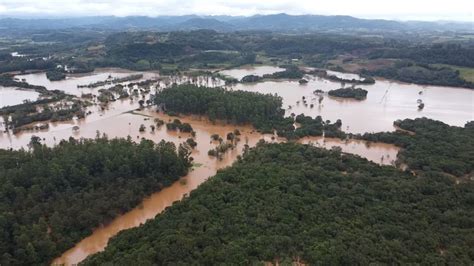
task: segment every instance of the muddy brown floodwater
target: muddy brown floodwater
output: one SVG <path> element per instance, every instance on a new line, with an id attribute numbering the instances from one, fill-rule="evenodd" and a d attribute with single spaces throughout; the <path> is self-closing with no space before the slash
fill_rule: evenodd
<path id="1" fill-rule="evenodd" d="M 107 80 L 110 75 L 113 78 L 121 78 L 135 74 L 143 74 L 143 80 L 150 79 L 155 79 L 159 77 L 159 74 L 154 72 L 138 72 L 126 70 L 118 68 L 99 68 L 90 73 L 78 74 L 68 74 L 65 80 L 53 81 L 48 80 L 44 72 L 33 73 L 31 74 L 17 75 L 14 77 L 22 80 L 24 79 L 28 84 L 43 86 L 50 90 L 55 90 L 55 89 L 64 91 L 69 94 L 79 96 L 83 93 L 93 93 L 105 87 L 111 87 L 110 85 L 102 86 L 91 89 L 92 88 L 77 88 L 78 85 L 87 85 L 99 81 Z M 128 84 L 129 82 L 125 82 L 124 85 Z M 137 80 L 133 80 L 132 82 L 137 82 Z"/>
<path id="2" fill-rule="evenodd" d="M 181 199 L 210 177 L 214 175 L 218 169 L 231 165 L 241 153 L 246 143 L 252 147 L 261 139 L 272 141 L 271 136 L 258 134 L 251 126 L 238 126 L 219 123 L 215 124 L 211 123 L 207 120 L 196 117 L 180 116 L 180 120 L 191 124 L 196 133 L 196 140 L 198 144 L 192 154 L 196 167 L 186 176 L 171 186 L 160 191 L 147 198 L 137 207 L 131 211 L 117 218 L 109 224 L 95 230 L 92 235 L 84 239 L 53 262 L 53 264 L 64 264 L 69 265 L 78 263 L 83 260 L 89 255 L 102 251 L 106 247 L 108 240 L 122 230 L 138 226 L 153 218 L 174 202 Z M 191 135 L 187 134 L 167 131 L 165 126 L 151 133 L 148 126 L 146 133 L 139 133 L 138 129 L 141 124 L 152 125 L 155 117 L 166 121 L 176 118 L 157 113 L 152 110 L 147 110 L 136 113 L 128 113 L 89 123 L 81 127 L 79 136 L 75 136 L 68 130 L 61 130 L 52 133 L 57 139 L 71 136 L 78 137 L 94 137 L 97 130 L 111 137 L 125 137 L 129 135 L 135 139 L 144 138 L 150 139 L 156 142 L 163 140 L 171 141 L 178 144 L 183 142 Z M 399 149 L 390 145 L 376 143 L 369 146 L 363 141 L 352 141 L 346 142 L 338 139 L 306 138 L 300 142 L 328 148 L 335 146 L 341 147 L 344 152 L 357 154 L 379 163 L 390 164 L 391 160 L 395 159 Z M 226 134 L 239 128 L 241 136 L 236 148 L 226 153 L 221 161 L 207 155 L 207 151 L 215 147 L 217 143 L 210 141 L 210 136 L 216 133 L 225 138 Z M 381 161 L 382 156 L 387 159 Z M 48 138 L 47 143 L 52 139 Z"/>
<path id="3" fill-rule="evenodd" d="M 463 126 L 468 121 L 474 120 L 474 90 L 470 89 L 432 86 L 423 86 L 412 84 L 405 84 L 378 79 L 374 85 L 357 85 L 368 91 L 367 99 L 361 101 L 329 97 L 327 94 L 323 94 L 324 100 L 318 105 L 318 97 L 312 93 L 318 89 L 326 92 L 330 90 L 340 88 L 342 84 L 315 77 L 309 77 L 309 83 L 300 86 L 297 81 L 272 81 L 250 84 L 237 84 L 234 89 L 264 93 L 277 94 L 282 97 L 286 115 L 303 113 L 314 117 L 320 115 L 325 119 L 333 121 L 341 119 L 343 125 L 342 129 L 347 132 L 356 133 L 394 131 L 393 122 L 399 119 L 426 117 L 441 121 L 450 125 Z M 418 98 L 426 104 L 423 110 L 418 110 Z M 303 95 L 309 104 L 305 106 L 302 102 Z M 310 108 L 312 103 L 314 107 Z"/>
<path id="4" fill-rule="evenodd" d="M 39 95 L 39 93 L 32 91 L 24 90 L 8 87 L 4 87 L 0 86 L 0 108 L 7 106 L 11 106 L 23 103 L 26 100 L 33 101 L 37 99 Z"/>
<path id="5" fill-rule="evenodd" d="M 367 99 L 363 101 L 343 100 L 325 96 L 320 106 L 312 92 L 318 88 L 324 91 L 339 88 L 341 84 L 314 77 L 308 77 L 310 83 L 300 86 L 297 81 L 270 81 L 253 84 L 237 84 L 234 89 L 276 94 L 282 96 L 287 115 L 303 113 L 313 116 L 320 115 L 325 119 L 335 120 L 342 119 L 343 130 L 356 133 L 394 130 L 393 121 L 397 119 L 411 118 L 425 116 L 443 121 L 448 124 L 461 126 L 467 121 L 473 119 L 474 111 L 473 91 L 466 89 L 411 85 L 379 80 L 373 85 L 359 86 L 369 90 Z M 222 168 L 231 165 L 242 152 L 244 145 L 254 146 L 259 140 L 273 141 L 270 135 L 261 135 L 249 126 L 238 126 L 219 123 L 215 124 L 203 118 L 186 116 L 181 116 L 180 121 L 190 123 L 196 132 L 197 146 L 193 152 L 195 167 L 189 174 L 171 186 L 146 198 L 139 206 L 117 218 L 110 223 L 94 230 L 93 234 L 81 241 L 74 247 L 55 260 L 52 264 L 76 264 L 90 255 L 101 251 L 106 247 L 108 240 L 122 230 L 138 226 L 153 218 L 174 202 L 181 199 Z M 107 135 L 111 138 L 131 136 L 136 142 L 143 138 L 150 139 L 156 142 L 164 140 L 178 144 L 184 142 L 191 135 L 167 131 L 165 125 L 151 133 L 150 127 L 156 117 L 166 121 L 176 118 L 155 112 L 152 108 L 131 112 L 138 107 L 138 99 L 113 101 L 104 111 L 98 106 L 88 107 L 92 114 L 83 119 L 64 123 L 51 123 L 49 130 L 31 132 L 25 131 L 14 135 L 10 133 L 0 133 L 0 148 L 26 148 L 32 135 L 39 136 L 46 145 L 56 145 L 61 139 L 76 138 L 94 138 L 98 133 Z M 344 152 L 359 155 L 379 164 L 392 164 L 398 154 L 398 148 L 392 145 L 353 140 L 345 141 L 335 139 L 310 137 L 299 141 L 326 148 L 339 147 Z M 77 84 L 86 84 L 107 78 L 109 74 L 115 77 L 122 77 L 136 72 L 113 69 L 100 69 L 91 74 L 72 76 L 65 80 L 57 83 L 48 81 L 43 73 L 17 76 L 32 84 L 45 86 L 49 89 L 61 89 L 75 95 L 90 93 L 91 89 L 78 89 Z M 207 156 L 208 150 L 215 148 L 217 144 L 210 141 L 210 136 L 216 133 L 225 139 L 226 134 L 238 128 L 242 134 L 236 148 L 227 152 L 221 160 Z M 191 81 L 201 85 L 212 86 L 222 85 L 221 81 L 203 77 L 192 78 L 184 77 L 174 77 L 166 81 L 161 81 L 156 87 L 162 88 L 174 82 L 179 83 Z M 230 70 L 223 73 L 240 78 L 249 74 L 267 74 L 282 70 L 274 67 L 261 67 Z M 304 96 L 314 104 L 313 108 L 296 103 Z M 425 104 L 425 110 L 417 111 L 417 99 L 422 99 Z M 145 72 L 145 79 L 160 77 L 157 73 Z M 146 131 L 141 134 L 138 130 L 141 124 L 146 125 Z M 73 126 L 79 126 L 78 130 L 72 131 Z"/>

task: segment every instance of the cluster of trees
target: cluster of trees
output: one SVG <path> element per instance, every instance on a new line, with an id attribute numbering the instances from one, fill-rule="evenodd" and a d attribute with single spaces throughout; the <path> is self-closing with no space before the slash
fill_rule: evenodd
<path id="1" fill-rule="evenodd" d="M 177 147 L 172 143 L 163 141 L 157 144 L 147 139 L 135 144 L 130 138 L 109 140 L 105 137 L 98 137 L 92 140 L 76 140 L 62 141 L 56 146 L 51 148 L 41 144 L 39 137 L 33 137 L 30 146 L 30 151 L 21 150 L 15 151 L 0 149 L 0 223 L 2 230 L 0 237 L 0 265 L 44 265 L 91 233 L 93 229 L 136 206 L 144 197 L 171 184 L 180 177 L 186 174 L 190 165 L 189 151 L 183 146 Z"/>
<path id="2" fill-rule="evenodd" d="M 359 88 L 350 87 L 346 88 L 342 88 L 328 91 L 328 95 L 336 97 L 346 98 L 350 98 L 358 100 L 362 100 L 366 99 L 368 92 L 369 91 Z"/>
<path id="3" fill-rule="evenodd" d="M 349 55 L 356 59 L 369 60 L 379 58 L 386 58 L 402 60 L 411 60 L 417 64 L 446 64 L 469 67 L 474 67 L 474 47 L 470 41 L 455 37 L 443 35 L 443 41 L 439 41 L 438 33 L 431 33 L 432 39 L 413 35 L 407 36 L 396 35 L 377 37 L 322 33 L 288 34 L 273 32 L 218 32 L 210 30 L 200 30 L 184 32 L 159 32 L 137 31 L 118 33 L 99 31 L 85 31 L 76 28 L 74 31 L 33 34 L 32 39 L 51 39 L 54 44 L 47 45 L 27 42 L 20 45 L 12 40 L 8 51 L 27 52 L 27 57 L 13 57 L 7 52 L 0 53 L 0 72 L 13 71 L 54 69 L 57 64 L 68 65 L 70 72 L 88 72 L 97 67 L 107 67 L 112 66 L 140 70 L 156 69 L 168 73 L 196 68 L 234 67 L 246 64 L 259 64 L 265 62 L 286 64 L 297 60 L 305 65 L 316 67 L 327 67 L 331 60 L 341 55 Z M 405 77 L 410 73 L 395 74 L 393 71 L 385 76 L 403 81 L 414 78 Z M 343 82 L 364 83 L 369 84 L 375 82 L 370 78 L 362 80 L 347 80 Z M 443 80 L 449 79 L 447 76 L 439 79 L 434 79 L 429 84 L 446 85 Z M 300 74 L 296 72 L 287 72 L 280 75 L 296 79 Z M 452 86 L 465 86 L 462 84 L 451 81 Z M 332 76 L 333 80 L 344 81 Z M 421 79 L 429 81 L 429 76 Z M 78 42 L 70 41 L 78 38 Z M 436 74 L 448 75 L 444 72 Z"/>
<path id="4" fill-rule="evenodd" d="M 208 116 L 211 121 L 222 120 L 235 124 L 241 124 L 250 123 L 262 133 L 274 133 L 274 130 L 280 136 L 289 139 L 295 139 L 306 136 L 322 136 L 323 132 L 329 137 L 338 137 L 342 138 L 346 135 L 340 130 L 341 122 L 340 120 L 333 124 L 329 121 L 323 121 L 320 116 L 313 118 L 302 115 L 296 116 L 296 121 L 301 126 L 297 129 L 294 128 L 295 117 L 284 117 L 284 111 L 282 108 L 282 100 L 279 96 L 254 92 L 236 91 L 228 90 L 221 88 L 200 87 L 193 85 L 175 85 L 158 93 L 155 97 L 155 103 L 162 109 L 168 112 L 190 114 L 204 115 Z"/>
<path id="5" fill-rule="evenodd" d="M 65 99 L 68 95 L 61 91 L 55 91 L 55 95 L 51 97 L 39 99 L 35 101 L 31 102 L 24 102 L 24 103 L 12 106 L 7 106 L 0 108 L 0 115 L 4 116 L 6 115 L 10 115 L 18 111 L 21 112 L 28 114 L 32 113 L 37 111 L 37 106 L 51 103 L 59 101 Z"/>
<path id="6" fill-rule="evenodd" d="M 58 81 L 62 80 L 66 78 L 66 75 L 62 72 L 58 70 L 49 70 L 46 72 L 46 76 L 48 80 L 53 81 Z"/>
<path id="7" fill-rule="evenodd" d="M 75 101 L 70 105 L 64 105 L 61 107 L 51 107 L 47 104 L 43 105 L 41 111 L 37 111 L 35 106 L 29 105 L 25 105 L 25 109 L 22 108 L 18 109 L 14 109 L 14 112 L 10 114 L 10 120 L 6 122 L 7 129 L 12 129 L 14 133 L 20 131 L 22 126 L 35 122 L 40 122 L 47 121 L 51 120 L 52 122 L 61 121 L 71 120 L 73 117 L 84 118 L 86 114 L 82 105 L 81 101 Z"/>
<path id="8" fill-rule="evenodd" d="M 306 72 L 302 70 L 298 67 L 294 65 L 286 65 L 284 71 L 281 71 L 270 74 L 266 74 L 262 76 L 252 75 L 248 75 L 243 77 L 240 82 L 245 83 L 259 82 L 265 79 L 299 79 L 300 84 L 301 83 Z"/>
<path id="9" fill-rule="evenodd" d="M 123 83 L 125 82 L 142 79 L 143 78 L 143 74 L 133 74 L 135 75 L 131 75 L 120 78 L 110 78 L 106 80 L 100 81 L 99 81 L 85 85 L 79 85 L 76 87 L 81 88 L 94 88 L 101 87 L 106 85 Z"/>
<path id="10" fill-rule="evenodd" d="M 460 75 L 460 71 L 447 67 L 439 67 L 423 64 L 416 64 L 410 61 L 403 60 L 396 63 L 392 66 L 370 71 L 365 69 L 361 72 L 368 75 L 378 76 L 386 78 L 393 79 L 405 82 L 427 85 L 436 85 L 460 87 L 474 88 L 474 83 L 464 80 Z"/>
<path id="11" fill-rule="evenodd" d="M 288 65 L 284 66 L 285 70 L 283 71 L 276 72 L 272 74 L 267 74 L 263 75 L 263 78 L 272 79 L 301 79 L 305 76 L 305 72 L 298 67 L 294 65 Z"/>
<path id="12" fill-rule="evenodd" d="M 48 91 L 46 87 L 42 86 L 34 85 L 32 85 L 26 82 L 14 80 L 12 76 L 8 75 L 0 75 L 0 86 L 9 87 L 14 87 L 33 90 L 45 96 L 57 93 L 54 91 Z"/>
<path id="13" fill-rule="evenodd" d="M 394 144 L 402 148 L 398 156 L 398 161 L 407 165 L 411 170 L 418 171 L 434 171 L 446 173 L 459 177 L 472 174 L 474 170 L 474 155 L 472 151 L 474 150 L 474 129 L 472 126 L 473 122 L 468 123 L 464 128 L 460 127 L 450 126 L 439 121 L 432 120 L 427 118 L 418 118 L 413 120 L 409 119 L 395 121 L 394 125 L 405 131 L 373 133 L 368 133 L 355 137 L 376 142 L 382 142 Z M 410 135 L 407 131 L 415 133 Z"/>
<path id="14" fill-rule="evenodd" d="M 85 260 L 83 265 L 123 264 L 156 265 L 181 265 L 194 264 L 207 265 L 262 264 L 266 262 L 289 264 L 296 261 L 311 265 L 370 264 L 470 264 L 474 259 L 472 243 L 474 217 L 472 213 L 474 186 L 472 182 L 455 185 L 451 179 L 441 174 L 431 173 L 416 177 L 392 167 L 380 166 L 356 156 L 294 143 L 262 144 L 244 154 L 243 158 L 231 167 L 219 172 L 181 201 L 176 203 L 154 219 L 137 228 L 121 232 L 109 242 L 105 251 L 92 256 Z"/>
<path id="15" fill-rule="evenodd" d="M 247 75 L 243 77 L 240 81 L 242 83 L 253 83 L 261 81 L 263 78 L 257 75 Z"/>
<path id="16" fill-rule="evenodd" d="M 295 121 L 299 126 L 292 134 L 288 139 L 305 137 L 306 136 L 323 136 L 331 138 L 337 137 L 342 139 L 346 137 L 346 134 L 341 130 L 342 122 L 339 118 L 334 124 L 329 120 L 323 121 L 322 117 L 318 116 L 314 118 L 301 114 L 295 117 Z"/>
<path id="17" fill-rule="evenodd" d="M 193 130 L 192 126 L 188 123 L 183 123 L 178 119 L 174 119 L 174 120 L 168 123 L 166 123 L 167 130 L 171 130 L 174 131 L 178 130 L 182 132 L 189 133 L 193 132 Z"/>
<path id="18" fill-rule="evenodd" d="M 236 124 L 252 123 L 257 129 L 266 128 L 272 128 L 273 122 L 282 118 L 284 114 L 281 97 L 273 95 L 241 91 L 233 91 L 220 88 L 199 87 L 194 85 L 175 85 L 156 94 L 154 98 L 157 105 L 166 111 L 179 112 L 177 113 L 204 115 L 208 116 L 211 121 L 222 120 Z"/>
<path id="19" fill-rule="evenodd" d="M 4 60 L 0 60 L 0 73 L 10 72 L 15 71 L 19 71 L 21 72 L 29 70 L 47 70 L 55 67 L 57 64 L 52 61 L 47 61 L 40 58 L 32 59 L 25 57 L 9 57 Z"/>

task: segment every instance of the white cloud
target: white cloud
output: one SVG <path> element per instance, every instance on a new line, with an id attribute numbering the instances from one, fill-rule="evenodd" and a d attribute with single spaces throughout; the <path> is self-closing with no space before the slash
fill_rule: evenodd
<path id="1" fill-rule="evenodd" d="M 183 15 L 188 14 L 211 15 L 245 15 L 283 13 L 296 14 L 348 15 L 369 18 L 439 20 L 453 20 L 474 21 L 474 1 L 470 0 L 393 0 L 389 1 L 361 0 L 262 0 L 144 0 L 0 0 L 0 15 L 68 16 L 99 15 L 114 15 L 118 16 L 137 15 L 157 16 L 164 15 Z"/>

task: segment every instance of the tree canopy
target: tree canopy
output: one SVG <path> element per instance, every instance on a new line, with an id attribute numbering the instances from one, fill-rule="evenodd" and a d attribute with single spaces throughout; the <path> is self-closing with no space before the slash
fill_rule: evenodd
<path id="1" fill-rule="evenodd" d="M 188 198 L 176 203 L 154 219 L 139 227 L 122 232 L 110 241 L 105 251 L 88 258 L 83 265 L 122 264 L 156 265 L 187 264 L 215 265 L 254 264 L 278 261 L 285 263 L 300 261 L 310 264 L 336 265 L 341 264 L 470 264 L 474 259 L 472 244 L 474 237 L 474 215 L 472 207 L 474 196 L 474 186 L 472 182 L 456 185 L 452 179 L 442 174 L 432 172 L 415 176 L 392 167 L 380 166 L 359 157 L 294 143 L 263 144 L 247 153 L 233 166 L 222 171 L 191 193 Z"/>
<path id="2" fill-rule="evenodd" d="M 30 145 L 31 151 L 21 150 L 15 151 L 0 149 L 0 224 L 2 231 L 0 235 L 0 265 L 33 265 L 46 264 L 80 240 L 91 233 L 93 229 L 136 206 L 144 197 L 171 184 L 181 176 L 185 175 L 190 164 L 188 153 L 182 145 L 178 148 L 172 143 L 163 141 L 157 144 L 145 139 L 136 144 L 129 139 L 109 139 L 102 137 L 90 140 L 76 140 L 62 141 L 56 146 L 51 148 L 40 144 L 39 137 L 33 137 Z"/>
<path id="3" fill-rule="evenodd" d="M 398 156 L 398 161 L 407 165 L 411 170 L 420 171 L 436 171 L 451 174 L 458 177 L 474 174 L 474 128 L 469 126 L 472 122 L 466 124 L 464 128 L 460 127 L 450 126 L 441 122 L 426 118 L 419 118 L 415 119 L 406 119 L 393 122 L 401 130 L 394 132 L 366 133 L 359 137 L 366 140 L 378 142 L 382 142 L 394 144 L 402 148 Z"/>

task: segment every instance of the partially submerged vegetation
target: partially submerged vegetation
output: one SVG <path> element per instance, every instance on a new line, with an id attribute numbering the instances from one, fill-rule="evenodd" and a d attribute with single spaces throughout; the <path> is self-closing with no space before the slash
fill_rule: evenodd
<path id="1" fill-rule="evenodd" d="M 58 81 L 62 80 L 66 78 L 66 75 L 62 72 L 58 70 L 49 70 L 47 71 L 46 72 L 46 76 L 48 80 L 53 81 Z"/>
<path id="2" fill-rule="evenodd" d="M 396 161 L 398 167 L 408 169 L 404 172 L 391 167 L 381 167 L 337 150 L 327 151 L 293 143 L 276 145 L 262 144 L 244 155 L 236 165 L 219 173 L 187 198 L 141 228 L 125 232 L 116 237 L 105 252 L 88 260 L 85 264 L 251 264 L 276 261 L 283 264 L 298 261 L 310 264 L 468 264 L 474 260 L 472 251 L 473 199 L 473 121 L 461 128 L 426 119 L 396 121 L 395 125 L 404 131 L 351 135 L 341 131 L 342 121 L 325 121 L 319 116 L 293 115 L 285 118 L 281 98 L 273 95 L 185 85 L 173 85 L 156 95 L 154 102 L 170 115 L 179 113 L 205 115 L 213 122 L 220 120 L 236 124 L 251 124 L 260 131 L 293 140 L 308 136 L 353 138 L 394 144 L 402 148 Z M 422 84 L 474 87 L 456 68 L 462 65 L 468 72 L 474 65 L 473 44 L 445 36 L 453 45 L 435 44 L 419 39 L 397 42 L 391 39 L 315 33 L 310 34 L 262 32 L 221 33 L 205 30 L 186 32 L 131 32 L 94 36 L 84 33 L 77 42 L 69 42 L 52 31 L 37 38 L 49 45 L 15 43 L 19 48 L 32 50 L 32 56 L 17 59 L 0 50 L 0 72 L 46 70 L 48 80 L 63 80 L 66 72 L 54 67 L 60 63 L 69 68 L 71 73 L 90 72 L 96 67 L 115 66 L 138 70 L 160 70 L 160 74 L 180 75 L 193 68 L 207 68 L 191 72 L 190 76 L 205 75 L 213 80 L 222 79 L 227 86 L 240 81 L 213 71 L 248 64 L 269 64 L 282 66 L 286 70 L 261 76 L 248 75 L 239 82 L 255 82 L 273 79 L 290 79 L 306 85 L 308 75 L 316 75 L 337 82 L 354 84 L 373 84 L 375 76 Z M 68 140 L 51 149 L 41 144 L 36 136 L 30 144 L 31 152 L 0 150 L 1 210 L 0 265 L 46 264 L 98 226 L 135 206 L 147 195 L 170 184 L 186 173 L 191 164 L 190 150 L 198 146 L 192 126 L 177 119 L 167 122 L 156 118 L 153 125 L 141 124 L 137 129 L 142 133 L 165 125 L 167 130 L 191 133 L 180 148 L 165 142 L 157 144 L 144 140 L 139 145 L 127 140 Z M 10 74 L 0 76 L 0 85 L 33 90 L 42 94 L 39 100 L 0 109 L 8 130 L 47 129 L 48 125 L 36 123 L 85 117 L 85 103 L 65 94 L 21 81 Z M 140 109 L 152 103 L 144 98 L 156 80 L 137 81 L 144 75 L 139 74 L 121 78 L 114 78 L 77 86 L 83 89 L 114 85 L 100 90 L 98 95 L 84 93 L 82 98 L 100 103 L 102 108 L 115 99 L 139 98 Z M 342 64 L 382 59 L 391 64 L 360 69 L 361 79 L 343 79 L 319 68 L 334 67 L 328 63 L 342 55 Z M 235 149 L 241 132 L 235 131 L 222 136 L 211 135 L 214 146 L 207 154 L 221 159 L 227 151 Z M 353 87 L 329 91 L 328 95 L 361 100 L 366 98 L 367 91 Z M 322 90 L 318 89 L 319 103 L 323 101 Z M 316 70 L 305 70 L 304 66 L 318 67 Z M 334 70 L 346 70 L 335 65 Z"/>
<path id="3" fill-rule="evenodd" d="M 166 123 L 167 130 L 175 131 L 179 130 L 181 132 L 185 133 L 189 133 L 193 132 L 193 130 L 192 126 L 188 123 L 183 123 L 178 119 L 173 119 L 175 120 L 168 122 L 170 123 Z"/>
<path id="4" fill-rule="evenodd" d="M 341 120 L 332 125 L 330 121 L 323 121 L 321 117 L 314 118 L 302 116 L 298 116 L 296 122 L 300 123 L 301 127 L 295 130 L 294 124 L 295 122 L 295 117 L 284 117 L 284 111 L 282 108 L 282 99 L 278 96 L 253 92 L 235 91 L 218 88 L 199 87 L 194 85 L 175 85 L 162 91 L 155 96 L 155 102 L 159 108 L 169 112 L 189 114 L 205 115 L 212 121 L 222 120 L 234 124 L 244 124 L 249 123 L 256 127 L 261 133 L 272 133 L 276 132 L 278 135 L 289 139 L 293 139 L 305 136 L 322 136 L 325 131 L 329 136 L 345 137 L 344 133 L 340 131 Z"/>
<path id="5" fill-rule="evenodd" d="M 61 104 L 55 107 L 51 107 L 47 105 L 42 106 L 41 111 L 37 111 L 30 113 L 16 110 L 13 114 L 10 115 L 10 119 L 4 121 L 6 125 L 6 129 L 11 129 L 14 134 L 22 130 L 22 126 L 37 122 L 42 122 L 49 121 L 53 122 L 70 120 L 75 117 L 79 119 L 84 118 L 86 114 L 83 107 L 81 102 L 73 101 L 74 102 Z"/>
<path id="6" fill-rule="evenodd" d="M 106 85 L 110 85 L 122 83 L 131 81 L 138 80 L 143 78 L 143 74 L 133 74 L 135 75 L 130 75 L 125 77 L 119 78 L 113 78 L 111 77 L 106 80 L 102 81 L 99 81 L 85 85 L 79 85 L 76 87 L 81 88 L 94 88 L 101 87 Z"/>
<path id="7" fill-rule="evenodd" d="M 13 87 L 31 90 L 38 92 L 41 96 L 49 96 L 55 94 L 55 91 L 49 91 L 46 87 L 42 86 L 32 85 L 26 82 L 22 81 L 16 80 L 10 75 L 0 75 L 0 86 L 9 87 Z"/>
<path id="8" fill-rule="evenodd" d="M 316 76 L 327 79 L 332 81 L 344 83 L 355 84 L 353 85 L 360 84 L 373 84 L 375 83 L 375 79 L 367 75 L 362 75 L 360 79 L 347 79 L 339 77 L 335 75 L 330 75 L 326 70 L 320 69 L 317 69 L 313 70 L 307 71 L 308 74 L 316 75 Z M 344 72 L 344 69 L 340 68 L 335 69 L 340 72 Z"/>
<path id="9" fill-rule="evenodd" d="M 471 249 L 473 215 L 471 206 L 474 187 L 472 183 L 456 185 L 450 178 L 435 172 L 429 172 L 416 177 L 392 167 L 382 167 L 355 156 L 294 143 L 280 144 L 263 144 L 247 153 L 233 166 L 222 171 L 192 192 L 190 196 L 176 203 L 154 219 L 139 227 L 122 232 L 110 241 L 105 251 L 89 257 L 83 265 L 120 264 L 236 264 L 260 264 L 266 262 L 290 263 L 298 261 L 308 264 L 417 264 L 421 263 L 440 264 L 469 264 L 474 258 Z"/>
<path id="10" fill-rule="evenodd" d="M 472 151 L 474 150 L 474 128 L 471 126 L 473 122 L 467 123 L 464 128 L 460 127 L 450 126 L 441 122 L 425 118 L 417 118 L 416 120 L 408 119 L 397 121 L 393 124 L 403 131 L 372 133 L 367 133 L 356 137 L 369 141 L 391 143 L 402 148 L 398 156 L 398 164 L 406 164 L 410 170 L 417 171 L 431 172 L 433 171 L 446 173 L 457 177 L 474 178 L 474 155 Z"/>
<path id="11" fill-rule="evenodd" d="M 272 128 L 272 122 L 282 117 L 285 111 L 281 108 L 282 102 L 281 98 L 277 96 L 241 91 L 232 91 L 221 88 L 200 87 L 193 85 L 175 85 L 162 91 L 155 96 L 155 102 L 162 110 L 188 114 L 206 115 L 212 121 L 223 120 L 235 124 L 241 124 L 250 123 L 259 128 L 268 127 Z"/>
<path id="12" fill-rule="evenodd" d="M 328 91 L 328 95 L 335 97 L 346 98 L 350 98 L 358 100 L 362 100 L 366 99 L 368 91 L 360 88 L 349 87 L 347 88 L 342 88 Z"/>
<path id="13" fill-rule="evenodd" d="M 277 79 L 284 79 L 297 80 L 301 83 L 306 72 L 302 70 L 297 66 L 293 65 L 284 65 L 285 70 L 284 71 L 280 71 L 270 74 L 266 74 L 262 76 L 252 75 L 248 75 L 244 77 L 240 80 L 240 82 L 245 83 L 250 83 L 268 80 Z"/>

